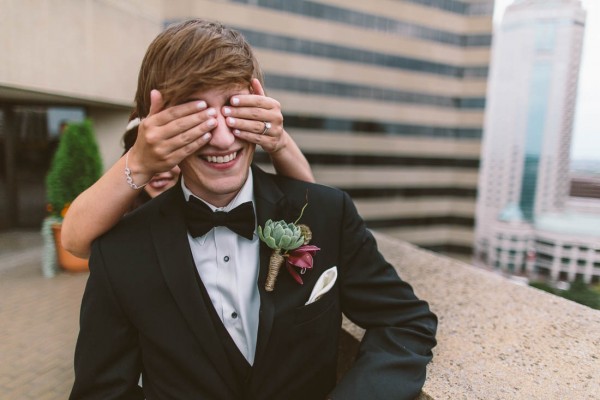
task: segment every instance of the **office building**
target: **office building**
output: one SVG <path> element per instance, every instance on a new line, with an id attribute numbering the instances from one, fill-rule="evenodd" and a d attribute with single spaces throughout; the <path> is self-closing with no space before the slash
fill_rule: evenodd
<path id="1" fill-rule="evenodd" d="M 318 1 L 296 0 L 224 0 L 120 1 L 98 0 L 44 1 L 44 7 L 31 7 L 29 2 L 0 0 L 6 23 L 0 27 L 6 62 L 0 65 L 0 97 L 6 122 L 20 132 L 26 131 L 21 122 L 23 113 L 35 111 L 40 121 L 48 117 L 56 106 L 75 107 L 94 119 L 106 166 L 112 164 L 120 154 L 119 139 L 127 120 L 141 58 L 148 43 L 167 24 L 190 17 L 205 17 L 219 20 L 242 31 L 254 47 L 265 73 L 267 93 L 282 103 L 287 131 L 291 132 L 312 164 L 317 181 L 349 191 L 370 227 L 430 249 L 465 255 L 472 254 L 475 202 L 491 40 L 493 0 L 389 0 L 357 1 L 335 0 Z M 6 167 L 12 175 L 3 179 L 2 185 L 20 190 L 1 205 L 3 217 L 0 226 L 19 226 L 24 206 L 21 195 L 25 186 L 20 168 Z M 268 168 L 268 159 L 264 153 L 257 156 L 260 163 Z M 30 141 L 31 133 L 19 133 L 21 140 Z M 48 135 L 55 135 L 54 126 L 50 126 Z"/>
<path id="2" fill-rule="evenodd" d="M 600 250 L 600 233 L 597 222 L 598 216 L 593 214 L 587 215 L 568 209 L 570 187 L 569 158 L 585 20 L 585 13 L 579 0 L 517 0 L 507 10 L 495 38 L 490 74 L 477 208 L 476 243 L 476 262 L 512 273 L 534 275 L 540 273 L 554 280 L 583 278 L 588 282 L 600 276 L 597 254 Z M 586 249 L 575 253 L 569 249 Z"/>

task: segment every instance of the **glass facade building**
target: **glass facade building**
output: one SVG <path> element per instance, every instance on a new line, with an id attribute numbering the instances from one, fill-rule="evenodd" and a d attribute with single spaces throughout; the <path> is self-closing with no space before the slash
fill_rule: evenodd
<path id="1" fill-rule="evenodd" d="M 585 13 L 579 0 L 552 1 L 531 0 L 513 3 L 507 10 L 494 43 L 483 139 L 482 159 L 477 206 L 475 262 L 510 272 L 531 274 L 541 271 L 549 261 L 547 252 L 538 253 L 538 249 L 547 249 L 536 244 L 543 233 L 538 224 L 548 216 L 566 212 L 570 177 L 569 156 L 585 21 Z M 553 242 L 578 242 L 573 236 L 559 239 L 555 234 Z M 558 268 L 553 263 L 551 278 L 558 279 Z M 594 274 L 586 269 L 585 280 L 589 281 Z M 569 280 L 576 275 L 568 273 Z"/>

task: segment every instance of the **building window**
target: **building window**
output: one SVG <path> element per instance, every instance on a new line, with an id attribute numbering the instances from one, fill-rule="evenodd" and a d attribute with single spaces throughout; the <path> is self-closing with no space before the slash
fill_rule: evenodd
<path id="1" fill-rule="evenodd" d="M 342 82 L 326 81 L 275 74 L 265 74 L 265 80 L 269 88 L 304 93 L 311 93 L 323 95 L 353 98 L 370 99 L 378 101 L 395 103 L 418 104 L 459 109 L 483 109 L 485 105 L 485 98 L 460 98 L 403 91 L 385 88 L 360 85 Z"/>
<path id="2" fill-rule="evenodd" d="M 406 57 L 325 43 L 299 39 L 294 37 L 278 35 L 236 27 L 247 39 L 252 45 L 258 48 L 266 48 L 278 51 L 301 54 L 325 58 L 373 65 L 390 68 L 407 70 L 424 73 L 462 78 L 486 78 L 488 74 L 488 66 L 473 66 L 465 67 Z"/>
<path id="3" fill-rule="evenodd" d="M 302 0 L 230 0 L 233 2 L 247 4 L 310 17 L 317 19 L 321 19 L 387 33 L 403 37 L 406 36 L 464 47 L 472 47 L 476 46 L 489 47 L 491 43 L 491 35 L 485 34 L 463 35 L 448 31 L 444 31 L 379 15 L 370 14 L 342 7 Z M 467 10 L 469 5 L 464 4 Z"/>
<path id="4" fill-rule="evenodd" d="M 284 114 L 286 126 L 304 129 L 325 130 L 331 132 L 339 131 L 345 133 L 349 132 L 372 133 L 387 135 L 410 136 L 443 138 L 466 139 L 480 139 L 482 135 L 482 129 L 459 128 L 418 125 L 400 124 L 392 122 L 357 120 L 337 118 L 321 117 L 309 117 L 302 115 Z"/>

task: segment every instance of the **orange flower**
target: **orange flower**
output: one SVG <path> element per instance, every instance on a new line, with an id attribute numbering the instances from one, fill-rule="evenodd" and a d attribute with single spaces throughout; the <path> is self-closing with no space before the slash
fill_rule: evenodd
<path id="1" fill-rule="evenodd" d="M 69 202 L 68 204 L 67 202 L 61 211 L 61 214 L 60 214 L 62 218 L 64 218 L 69 208 L 71 203 Z"/>

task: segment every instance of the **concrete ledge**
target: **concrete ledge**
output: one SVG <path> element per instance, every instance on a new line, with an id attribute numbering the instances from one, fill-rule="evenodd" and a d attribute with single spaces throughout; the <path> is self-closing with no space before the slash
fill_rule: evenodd
<path id="1" fill-rule="evenodd" d="M 418 296 L 428 301 L 439 319 L 438 345 L 434 350 L 434 359 L 428 368 L 428 377 L 419 400 L 460 399 L 600 399 L 600 312 L 530 287 L 518 285 L 496 274 L 429 252 L 380 234 L 375 234 L 381 251 L 397 269 L 401 277 L 412 284 Z M 362 336 L 362 330 L 345 320 L 343 329 L 358 341 Z M 355 354 L 356 346 L 345 339 L 343 352 Z"/>

